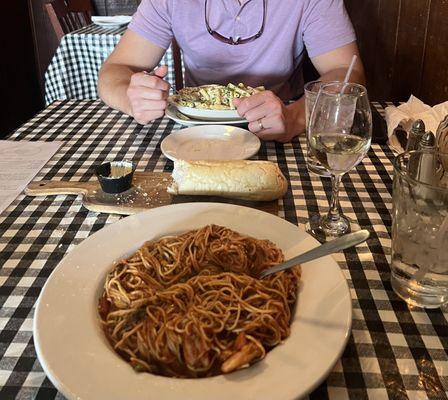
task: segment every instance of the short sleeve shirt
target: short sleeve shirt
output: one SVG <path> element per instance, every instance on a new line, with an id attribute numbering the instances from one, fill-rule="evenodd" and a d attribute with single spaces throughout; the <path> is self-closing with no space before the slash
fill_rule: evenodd
<path id="1" fill-rule="evenodd" d="M 143 0 L 128 28 L 163 49 L 168 48 L 174 37 L 182 50 L 185 69 L 185 85 L 190 86 L 212 83 L 243 83 L 253 86 L 264 85 L 267 89 L 272 90 L 285 100 L 295 97 L 304 88 L 299 72 L 305 48 L 311 58 L 321 55 L 355 41 L 356 37 L 342 0 L 266 0 L 265 26 L 262 35 L 254 41 L 239 45 L 232 45 L 221 42 L 210 35 L 206 27 L 206 17 L 211 29 L 226 37 L 245 38 L 253 36 L 260 30 L 263 20 L 263 0 L 210 0 L 205 8 L 205 0 Z"/>

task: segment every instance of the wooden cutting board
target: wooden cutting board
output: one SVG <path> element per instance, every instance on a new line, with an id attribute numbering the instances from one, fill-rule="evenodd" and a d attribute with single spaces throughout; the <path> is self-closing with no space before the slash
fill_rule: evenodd
<path id="1" fill-rule="evenodd" d="M 166 190 L 172 180 L 170 173 L 144 172 L 134 172 L 133 187 L 127 191 L 117 194 L 110 194 L 103 192 L 97 180 L 86 182 L 58 181 L 32 181 L 25 190 L 25 194 L 31 196 L 64 195 L 81 195 L 83 204 L 88 210 L 113 214 L 130 215 L 153 208 L 173 204 L 189 202 L 214 202 L 234 204 L 250 207 L 278 215 L 278 201 L 264 202 L 247 201 L 228 199 L 212 196 L 171 196 Z"/>

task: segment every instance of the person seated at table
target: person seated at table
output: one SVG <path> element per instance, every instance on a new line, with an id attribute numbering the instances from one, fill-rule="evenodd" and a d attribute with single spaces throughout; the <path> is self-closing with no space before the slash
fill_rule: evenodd
<path id="1" fill-rule="evenodd" d="M 130 115 L 140 124 L 145 124 L 164 115 L 170 86 L 164 79 L 167 73 L 166 65 L 156 68 L 174 37 L 182 50 L 185 69 L 185 85 L 192 86 L 214 83 L 224 84 L 241 82 L 254 87 L 264 85 L 267 90 L 242 100 L 234 100 L 238 113 L 249 121 L 248 128 L 262 139 L 286 142 L 305 130 L 305 110 L 303 97 L 288 105 L 284 103 L 303 93 L 303 82 L 301 64 L 306 49 L 322 81 L 343 80 L 348 67 L 354 54 L 359 55 L 355 34 L 342 0 L 143 0 L 127 30 L 113 52 L 105 62 L 100 71 L 98 88 L 100 96 L 105 103 Z M 362 63 L 359 58 L 350 77 L 352 82 L 363 83 L 365 78 Z M 143 71 L 153 71 L 152 76 Z"/>

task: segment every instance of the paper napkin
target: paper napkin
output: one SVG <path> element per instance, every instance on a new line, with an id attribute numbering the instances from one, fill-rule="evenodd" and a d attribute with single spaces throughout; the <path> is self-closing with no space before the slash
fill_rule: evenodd
<path id="1" fill-rule="evenodd" d="M 398 128 L 408 133 L 416 120 L 421 119 L 425 123 L 426 131 L 431 131 L 435 134 L 440 123 L 448 113 L 448 101 L 445 102 L 432 107 L 426 104 L 414 96 L 411 96 L 407 103 L 402 104 L 397 107 L 393 106 L 389 106 L 385 109 L 387 128 L 388 129 L 389 143 L 396 151 L 400 152 L 404 151 L 403 147 L 400 143 L 395 134 L 395 130 Z"/>

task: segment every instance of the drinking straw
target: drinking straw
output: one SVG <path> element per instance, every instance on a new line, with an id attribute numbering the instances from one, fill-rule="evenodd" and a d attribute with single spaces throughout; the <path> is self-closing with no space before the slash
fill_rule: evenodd
<path id="1" fill-rule="evenodd" d="M 352 60 L 350 64 L 343 82 L 344 84 L 344 89 L 347 84 L 349 80 L 355 64 L 357 59 L 357 55 L 353 55 Z"/>
<path id="2" fill-rule="evenodd" d="M 342 88 L 341 89 L 340 94 L 343 94 L 349 82 L 350 77 L 357 59 L 357 55 L 353 55 L 351 62 L 349 66 L 343 82 Z"/>

